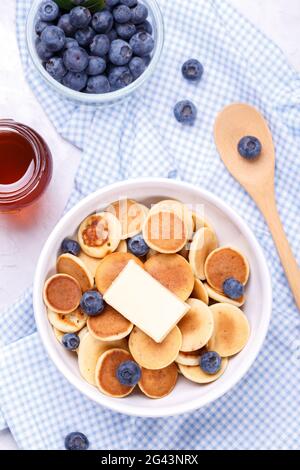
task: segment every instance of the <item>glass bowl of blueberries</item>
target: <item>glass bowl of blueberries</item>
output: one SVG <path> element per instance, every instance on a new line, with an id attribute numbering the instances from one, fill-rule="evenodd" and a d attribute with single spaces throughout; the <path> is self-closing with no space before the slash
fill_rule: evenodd
<path id="1" fill-rule="evenodd" d="M 28 16 L 26 30 L 28 50 L 35 67 L 47 83 L 56 91 L 65 97 L 86 104 L 111 104 L 127 97 L 140 88 L 153 74 L 161 56 L 164 40 L 164 27 L 162 15 L 157 0 L 34 0 Z"/>

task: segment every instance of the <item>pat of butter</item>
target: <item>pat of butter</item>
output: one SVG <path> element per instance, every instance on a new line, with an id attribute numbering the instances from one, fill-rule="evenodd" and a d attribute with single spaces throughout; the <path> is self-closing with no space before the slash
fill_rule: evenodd
<path id="1" fill-rule="evenodd" d="M 111 306 L 158 343 L 162 342 L 167 335 L 186 313 L 190 307 L 162 285 L 136 263 L 131 260 L 125 267 L 113 282 L 104 295 L 104 300 Z"/>

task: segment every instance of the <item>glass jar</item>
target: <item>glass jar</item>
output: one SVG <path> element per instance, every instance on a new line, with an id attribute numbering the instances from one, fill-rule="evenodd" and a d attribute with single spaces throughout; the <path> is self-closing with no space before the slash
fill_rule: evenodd
<path id="1" fill-rule="evenodd" d="M 30 204 L 38 199 L 45 190 L 51 180 L 52 172 L 52 157 L 49 149 L 43 138 L 33 129 L 23 124 L 14 121 L 10 119 L 0 119 L 0 212 L 6 212 L 18 210 Z"/>

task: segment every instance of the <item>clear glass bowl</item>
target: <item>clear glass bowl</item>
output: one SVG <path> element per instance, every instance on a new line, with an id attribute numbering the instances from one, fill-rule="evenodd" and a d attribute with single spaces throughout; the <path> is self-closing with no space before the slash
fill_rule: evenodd
<path id="1" fill-rule="evenodd" d="M 114 103 L 128 97 L 139 89 L 143 85 L 144 85 L 154 72 L 161 56 L 164 42 L 164 26 L 162 14 L 157 0 L 141 0 L 149 8 L 149 20 L 152 24 L 155 43 L 155 47 L 152 55 L 152 59 L 149 65 L 143 74 L 135 81 L 123 89 L 104 94 L 89 94 L 75 91 L 68 88 L 61 84 L 51 77 L 45 69 L 36 51 L 35 43 L 37 36 L 35 32 L 35 23 L 37 16 L 39 6 L 42 0 L 34 0 L 30 9 L 27 20 L 26 29 L 27 46 L 31 58 L 37 70 L 43 78 L 56 92 L 60 93 L 63 97 L 80 102 L 84 104 L 102 105 Z"/>

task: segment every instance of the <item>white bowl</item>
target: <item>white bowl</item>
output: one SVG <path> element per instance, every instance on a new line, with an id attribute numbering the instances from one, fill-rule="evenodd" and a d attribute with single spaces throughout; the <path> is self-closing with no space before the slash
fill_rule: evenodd
<path id="1" fill-rule="evenodd" d="M 34 308 L 37 327 L 43 343 L 50 357 L 59 370 L 74 387 L 99 404 L 118 412 L 143 417 L 162 417 L 184 413 L 198 409 L 217 399 L 227 392 L 246 374 L 260 351 L 267 332 L 271 314 L 272 298 L 271 280 L 263 252 L 252 232 L 239 216 L 223 202 L 213 194 L 188 184 L 170 180 L 146 178 L 148 179 L 126 181 L 108 186 L 90 195 L 78 204 L 60 220 L 46 242 L 39 259 L 34 280 Z M 249 259 L 251 274 L 246 293 L 247 299 L 244 310 L 251 324 L 251 337 L 245 349 L 239 354 L 230 360 L 227 370 L 221 378 L 212 384 L 201 386 L 180 377 L 174 391 L 167 397 L 154 401 L 137 392 L 123 399 L 110 398 L 104 395 L 94 387 L 85 382 L 79 372 L 76 355 L 63 350 L 54 335 L 46 314 L 46 310 L 42 296 L 44 282 L 54 272 L 57 253 L 64 237 L 73 235 L 84 218 L 97 209 L 103 209 L 110 203 L 123 197 L 133 198 L 148 205 L 162 199 L 176 198 L 188 204 L 204 204 L 205 215 L 215 228 L 221 244 L 232 244 L 241 249 Z"/>

